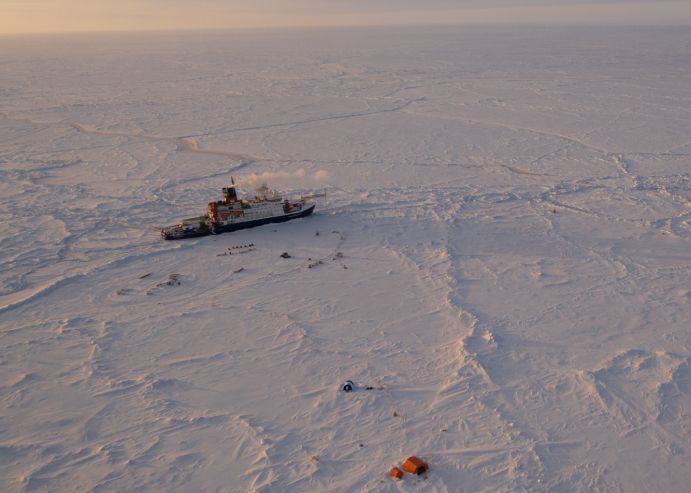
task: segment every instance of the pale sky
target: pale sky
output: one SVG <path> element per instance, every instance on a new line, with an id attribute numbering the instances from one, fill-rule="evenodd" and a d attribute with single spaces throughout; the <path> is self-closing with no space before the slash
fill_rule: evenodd
<path id="1" fill-rule="evenodd" d="M 545 24 L 691 25 L 691 0 L 0 0 L 0 33 L 100 31 L 236 28 L 296 26 L 400 25 L 411 24 L 477 24 L 481 23 L 522 24 L 530 23 Z"/>

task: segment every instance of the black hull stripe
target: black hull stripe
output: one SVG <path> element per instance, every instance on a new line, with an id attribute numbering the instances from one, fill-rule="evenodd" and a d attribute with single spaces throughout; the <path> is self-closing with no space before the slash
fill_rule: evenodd
<path id="1" fill-rule="evenodd" d="M 313 205 L 308 208 L 297 213 L 271 217 L 221 226 L 217 226 L 215 230 L 215 234 L 218 234 L 261 226 L 266 224 L 286 222 L 287 221 L 308 216 L 314 211 L 315 205 Z M 164 238 L 167 239 L 181 239 L 205 236 L 213 234 L 211 231 L 193 231 L 178 237 Z"/>

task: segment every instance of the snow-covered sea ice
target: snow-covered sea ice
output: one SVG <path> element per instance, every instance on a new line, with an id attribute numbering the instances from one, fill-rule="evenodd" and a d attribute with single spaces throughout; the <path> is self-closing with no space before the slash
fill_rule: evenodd
<path id="1" fill-rule="evenodd" d="M 595 491 L 684 491 L 691 480 L 691 313 L 691 64 L 688 28 L 578 28 L 420 27 L 2 37 L 0 48 L 0 490 L 5 491 Z M 263 180 L 289 194 L 328 192 L 312 217 L 233 233 L 175 242 L 161 241 L 159 227 L 202 212 L 232 176 L 248 186 Z M 428 475 L 393 482 L 387 471 L 412 454 L 430 463 Z M 253 245 L 237 255 L 223 255 L 238 245 Z M 353 392 L 340 391 L 347 379 L 358 384 Z"/>

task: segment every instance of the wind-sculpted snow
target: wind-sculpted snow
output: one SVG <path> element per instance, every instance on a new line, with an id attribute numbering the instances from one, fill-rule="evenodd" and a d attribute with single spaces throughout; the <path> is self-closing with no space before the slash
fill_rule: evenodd
<path id="1" fill-rule="evenodd" d="M 4 38 L 0 44 L 0 455 L 0 491 L 281 491 L 685 491 L 690 480 L 691 326 L 691 88 L 686 28 L 545 30 L 408 28 L 404 29 L 117 35 Z M 159 227 L 203 212 L 233 176 L 240 186 L 270 179 L 289 196 L 326 190 L 314 216 L 281 224 L 178 242 L 160 240 Z M 394 482 L 386 472 L 412 454 L 432 465 L 427 475 Z M 357 384 L 354 393 L 338 391 L 349 378 Z"/>

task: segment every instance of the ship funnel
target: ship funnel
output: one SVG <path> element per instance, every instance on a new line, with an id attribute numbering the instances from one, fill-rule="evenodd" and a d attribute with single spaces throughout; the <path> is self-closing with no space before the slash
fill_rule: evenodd
<path id="1" fill-rule="evenodd" d="M 227 204 L 237 201 L 237 195 L 232 177 L 231 178 L 231 182 L 233 186 L 229 187 L 225 187 L 221 190 L 223 191 L 224 203 Z"/>

